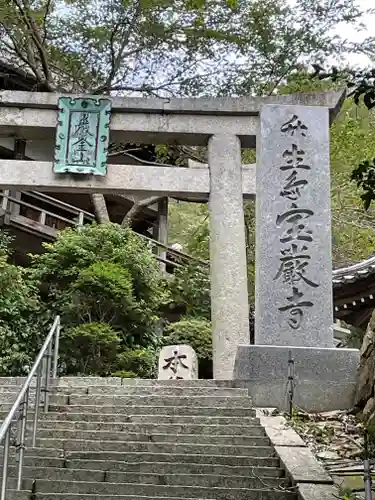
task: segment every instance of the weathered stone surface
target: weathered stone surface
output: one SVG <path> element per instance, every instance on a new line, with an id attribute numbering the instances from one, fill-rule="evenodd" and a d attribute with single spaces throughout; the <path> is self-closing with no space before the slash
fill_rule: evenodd
<path id="1" fill-rule="evenodd" d="M 247 388 L 255 406 L 260 407 L 275 407 L 288 409 L 288 361 L 290 351 L 294 360 L 294 403 L 299 407 L 310 412 L 318 412 L 351 408 L 354 402 L 357 379 L 357 369 L 359 361 L 359 351 L 355 349 L 335 349 L 287 346 L 251 345 L 239 345 L 237 353 L 233 377 L 237 387 Z"/>
<path id="2" fill-rule="evenodd" d="M 264 427 L 265 431 L 273 446 L 289 446 L 287 447 L 296 446 L 302 447 L 306 445 L 305 444 L 301 437 L 289 426 L 288 426 L 285 418 L 281 416 L 267 416 L 263 414 L 259 411 L 257 411 L 257 416 L 259 416 L 260 424 Z"/>
<path id="3" fill-rule="evenodd" d="M 338 489 L 334 486 L 330 485 L 308 484 L 310 483 L 302 484 L 298 484 L 299 500 L 336 500 L 339 498 Z"/>
<path id="4" fill-rule="evenodd" d="M 360 352 L 360 361 L 359 368 L 358 385 L 355 403 L 358 408 L 363 410 L 363 413 L 366 419 L 370 421 L 375 420 L 375 402 L 374 395 L 375 373 L 375 311 L 374 311 L 370 320 L 365 334 Z"/>
<path id="5" fill-rule="evenodd" d="M 0 189 L 12 188 L 58 192 L 73 192 L 86 193 L 91 192 L 115 194 L 124 194 L 124 185 L 128 193 L 144 197 L 146 193 L 151 192 L 156 195 L 165 195 L 186 196 L 190 199 L 199 198 L 208 199 L 210 178 L 208 170 L 202 169 L 191 169 L 183 167 L 162 167 L 154 166 L 110 164 L 106 177 L 98 179 L 94 178 L 58 177 L 52 170 L 52 162 L 47 161 L 9 160 L 2 160 L 0 164 Z M 255 173 L 249 169 L 244 169 L 242 176 L 242 190 L 245 198 L 253 198 L 255 194 Z M 34 174 L 30 175 L 32 165 Z"/>
<path id="6" fill-rule="evenodd" d="M 243 200 L 241 189 L 242 181 L 241 156 L 240 139 L 234 135 L 213 136 L 209 141 L 208 148 L 210 171 L 210 198 L 209 202 L 210 216 L 210 253 L 211 275 L 211 296 L 213 351 L 213 370 L 215 379 L 231 379 L 238 345 L 249 342 L 249 315 L 247 285 L 247 271 Z"/>
<path id="7" fill-rule="evenodd" d="M 276 446 L 275 450 L 286 470 L 292 479 L 293 483 L 317 483 L 332 484 L 333 480 L 332 479 L 316 459 L 310 449 L 306 447 L 298 447 Z"/>
<path id="8" fill-rule="evenodd" d="M 283 345 L 333 348 L 332 308 L 331 214 L 330 209 L 329 119 L 328 108 L 298 106 L 265 105 L 260 112 L 260 148 L 257 160 L 256 189 L 257 193 L 256 286 L 256 311 L 255 344 Z"/>
<path id="9" fill-rule="evenodd" d="M 191 380 L 198 379 L 198 363 L 196 354 L 192 347 L 188 345 L 177 345 L 173 346 L 165 346 L 161 351 L 159 357 L 158 380 Z"/>

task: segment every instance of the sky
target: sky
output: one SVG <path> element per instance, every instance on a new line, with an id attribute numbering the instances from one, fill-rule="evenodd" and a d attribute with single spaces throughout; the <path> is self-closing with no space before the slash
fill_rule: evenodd
<path id="1" fill-rule="evenodd" d="M 346 26 L 344 27 L 340 27 L 337 31 L 342 37 L 348 39 L 352 41 L 360 42 L 365 38 L 371 36 L 375 36 L 374 25 L 375 27 L 375 14 L 367 15 L 363 20 L 363 22 L 366 26 L 366 31 L 357 32 L 354 28 Z M 350 61 L 352 63 L 359 66 L 366 66 L 370 64 L 370 60 L 366 55 L 359 55 L 351 56 Z M 357 0 L 358 5 L 364 10 L 372 8 L 375 8 L 375 0 Z"/>

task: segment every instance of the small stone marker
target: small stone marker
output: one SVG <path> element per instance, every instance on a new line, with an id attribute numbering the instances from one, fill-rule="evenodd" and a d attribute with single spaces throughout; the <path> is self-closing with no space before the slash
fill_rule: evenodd
<path id="1" fill-rule="evenodd" d="M 188 345 L 176 345 L 172 346 L 166 346 L 161 350 L 159 358 L 158 380 L 193 380 L 198 379 L 198 365 L 196 353 L 192 347 Z"/>
<path id="2" fill-rule="evenodd" d="M 255 343 L 260 345 L 333 347 L 332 274 L 331 246 L 330 181 L 329 144 L 329 109 L 322 107 L 267 105 L 261 109 L 260 152 L 257 162 L 256 182 L 257 186 L 256 265 L 256 310 Z"/>

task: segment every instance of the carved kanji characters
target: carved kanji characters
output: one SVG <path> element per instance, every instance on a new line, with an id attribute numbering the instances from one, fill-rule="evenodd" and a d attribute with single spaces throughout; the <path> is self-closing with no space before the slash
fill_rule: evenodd
<path id="1" fill-rule="evenodd" d="M 281 277 L 283 278 L 283 283 L 294 285 L 302 280 L 311 287 L 318 287 L 318 285 L 305 276 L 311 256 L 307 254 L 308 248 L 305 244 L 300 249 L 297 244 L 293 244 L 288 248 L 281 250 L 280 267 L 274 279 L 275 280 Z"/>
<path id="2" fill-rule="evenodd" d="M 301 195 L 300 189 L 307 185 L 307 180 L 303 179 L 297 180 L 297 171 L 293 170 L 291 174 L 286 179 L 287 182 L 280 193 L 280 195 L 289 199 L 293 201 L 297 200 Z"/>
<path id="3" fill-rule="evenodd" d="M 303 221 L 310 216 L 314 215 L 314 212 L 308 209 L 302 209 L 298 208 L 296 204 L 292 203 L 290 209 L 282 214 L 277 216 L 276 223 L 277 227 L 281 227 L 284 222 L 291 225 L 291 227 L 285 230 L 282 234 L 280 238 L 280 242 L 285 243 L 290 242 L 294 240 L 299 240 L 311 242 L 312 240 L 312 230 L 307 229 L 306 225 Z"/>
<path id="4" fill-rule="evenodd" d="M 177 350 L 173 351 L 173 356 L 165 359 L 163 360 L 167 363 L 163 366 L 163 369 L 170 369 L 173 373 L 173 375 L 169 378 L 172 379 L 182 379 L 183 377 L 176 376 L 180 365 L 183 368 L 188 369 L 188 366 L 181 360 L 187 359 L 187 355 L 185 354 L 179 355 Z"/>
<path id="5" fill-rule="evenodd" d="M 310 170 L 311 168 L 309 165 L 302 163 L 304 161 L 305 151 L 299 148 L 296 144 L 292 144 L 291 150 L 285 150 L 282 155 L 287 165 L 280 166 L 280 170 L 284 171 L 288 170 L 299 169 Z"/>
<path id="6" fill-rule="evenodd" d="M 301 301 L 304 295 L 297 287 L 292 287 L 292 295 L 286 299 L 291 303 L 285 306 L 279 307 L 279 312 L 284 312 L 289 311 L 290 317 L 288 321 L 289 326 L 293 329 L 297 329 L 300 327 L 304 312 L 304 308 L 313 306 L 313 303 L 311 301 L 303 300 Z"/>
<path id="7" fill-rule="evenodd" d="M 281 126 L 280 131 L 289 135 L 294 136 L 294 134 L 298 132 L 304 137 L 306 136 L 306 132 L 308 129 L 308 127 L 302 123 L 302 122 L 298 117 L 298 116 L 294 114 L 290 120 L 289 120 Z"/>

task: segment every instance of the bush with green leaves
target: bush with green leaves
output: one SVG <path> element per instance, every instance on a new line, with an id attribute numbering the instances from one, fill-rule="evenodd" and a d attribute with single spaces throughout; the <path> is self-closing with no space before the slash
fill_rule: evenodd
<path id="1" fill-rule="evenodd" d="M 133 349 L 125 349 L 117 356 L 116 365 L 116 374 L 127 374 L 124 378 L 130 378 L 129 374 L 133 373 L 137 374 L 137 377 L 142 378 L 155 378 L 158 358 L 156 350 L 152 348 L 137 348 Z M 118 375 L 121 376 L 125 375 Z"/>
<path id="2" fill-rule="evenodd" d="M 43 306 L 39 298 L 37 289 L 30 278 L 28 272 L 24 269 L 7 262 L 10 255 L 9 247 L 10 238 L 0 231 L 0 376 L 15 376 L 25 374 L 32 363 L 47 333 L 47 320 Z"/>
<path id="3" fill-rule="evenodd" d="M 166 286 L 156 259 L 149 251 L 145 242 L 130 229 L 124 229 L 115 224 L 86 225 L 80 230 L 68 229 L 61 232 L 55 242 L 45 244 L 45 252 L 40 255 L 32 256 L 32 274 L 39 282 L 42 295 L 51 309 L 57 313 L 61 313 L 63 322 L 69 328 L 85 323 L 105 323 L 117 331 L 121 341 L 121 348 L 139 346 L 148 346 L 155 341 L 154 327 L 158 319 L 159 306 L 166 298 Z"/>
<path id="4" fill-rule="evenodd" d="M 195 316 L 209 320 L 211 316 L 210 282 L 209 267 L 195 262 L 179 267 L 175 271 L 174 277 L 170 284 L 170 293 L 173 300 L 171 303 L 172 307 L 182 307 L 188 316 Z"/>
<path id="5" fill-rule="evenodd" d="M 193 317 L 185 316 L 177 322 L 169 324 L 165 330 L 165 335 L 163 338 L 163 345 L 169 345 L 186 344 L 191 346 L 197 354 L 199 365 L 199 378 L 212 378 L 212 334 L 210 321 L 203 317 Z"/>
<path id="6" fill-rule="evenodd" d="M 88 323 L 63 330 L 60 346 L 60 362 L 63 372 L 68 375 L 87 375 L 108 376 L 116 362 L 118 352 L 121 339 L 119 333 L 106 323 Z"/>

